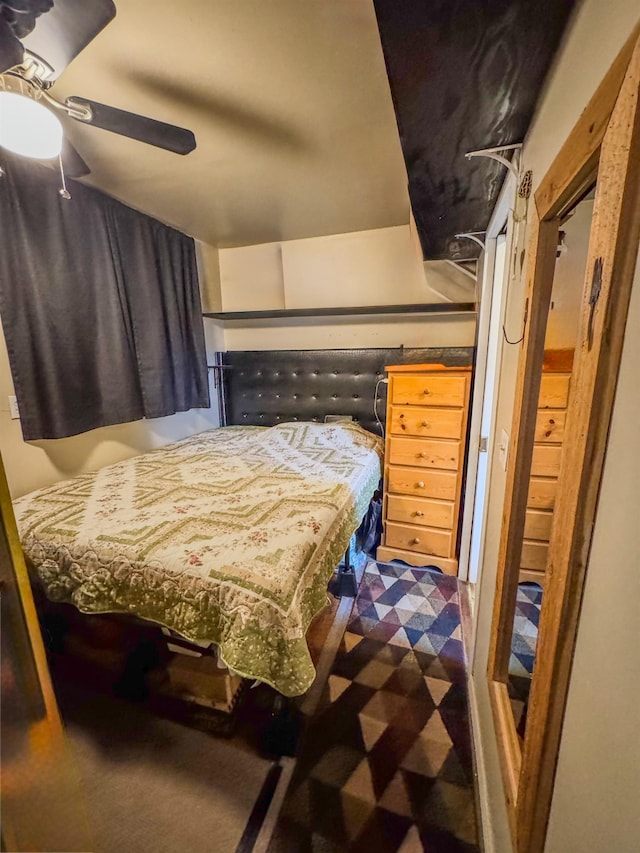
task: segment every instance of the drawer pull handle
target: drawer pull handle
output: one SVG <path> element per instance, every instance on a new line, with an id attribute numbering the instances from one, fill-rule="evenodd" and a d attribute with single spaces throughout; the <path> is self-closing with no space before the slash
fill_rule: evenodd
<path id="1" fill-rule="evenodd" d="M 414 514 L 417 517 L 422 517 L 424 516 L 424 512 L 420 511 L 415 511 Z"/>
<path id="2" fill-rule="evenodd" d="M 417 458 L 426 458 L 428 454 L 424 451 L 422 451 L 417 454 Z"/>
<path id="3" fill-rule="evenodd" d="M 423 421 L 422 423 L 422 427 L 426 428 L 430 428 L 430 423 L 426 421 Z"/>
<path id="4" fill-rule="evenodd" d="M 425 388 L 423 392 L 424 395 L 428 395 L 430 394 L 430 390 L 427 388 Z"/>
<path id="5" fill-rule="evenodd" d="M 425 483 L 423 481 L 419 481 L 417 484 L 417 488 L 423 488 L 425 487 Z"/>
<path id="6" fill-rule="evenodd" d="M 403 413 L 400 414 L 400 419 L 403 419 L 405 416 L 405 414 Z"/>
<path id="7" fill-rule="evenodd" d="M 410 544 L 414 545 L 418 545 L 420 542 L 419 538 L 415 537 L 411 540 Z"/>

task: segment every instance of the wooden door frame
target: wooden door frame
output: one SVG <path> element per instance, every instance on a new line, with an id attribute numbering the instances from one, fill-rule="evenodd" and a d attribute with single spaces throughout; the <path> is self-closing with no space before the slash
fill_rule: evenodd
<path id="1" fill-rule="evenodd" d="M 488 669 L 489 685 L 512 837 L 517 853 L 541 853 L 544 846 L 590 546 L 640 235 L 640 110 L 637 103 L 640 86 L 640 27 L 636 27 L 583 113 L 538 188 L 532 208 L 526 305 L 526 327 L 519 361 L 512 429 L 511 461 L 507 477 Z M 578 337 L 567 416 L 567 426 L 550 543 L 534 673 L 523 749 L 516 732 L 507 689 L 508 667 L 547 320 L 555 266 L 558 232 L 561 218 L 598 178 Z M 589 301 L 595 277 L 602 281 L 595 307 Z"/>
<path id="2" fill-rule="evenodd" d="M 87 851 L 95 849 L 85 806 L 80 780 L 77 774 L 71 748 L 68 744 L 53 689 L 31 587 L 17 529 L 2 459 L 0 454 L 0 607 L 2 614 L 0 653 L 3 677 L 2 710 L 9 713 L 0 715 L 2 741 L 1 844 L 7 850 L 48 850 Z"/>

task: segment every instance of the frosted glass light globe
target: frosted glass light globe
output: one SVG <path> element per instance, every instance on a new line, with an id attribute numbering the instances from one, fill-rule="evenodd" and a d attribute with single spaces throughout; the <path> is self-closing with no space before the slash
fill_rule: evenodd
<path id="1" fill-rule="evenodd" d="M 42 104 L 26 96 L 3 90 L 0 94 L 0 146 L 20 155 L 38 159 L 49 159 L 60 155 L 63 136 L 62 126 L 58 118 Z"/>

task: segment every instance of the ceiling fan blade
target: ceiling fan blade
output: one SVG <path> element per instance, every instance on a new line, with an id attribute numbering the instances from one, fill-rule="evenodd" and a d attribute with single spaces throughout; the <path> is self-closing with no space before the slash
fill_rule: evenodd
<path id="1" fill-rule="evenodd" d="M 195 137 L 193 131 L 86 99 L 74 96 L 66 99 L 65 103 L 69 106 L 89 106 L 92 113 L 92 119 L 86 123 L 167 150 L 184 155 L 195 149 L 196 145 Z"/>
<path id="2" fill-rule="evenodd" d="M 54 72 L 50 79 L 56 79 L 70 63 L 116 15 L 116 8 L 112 0 L 55 0 L 53 7 L 38 17 L 32 32 L 23 39 L 24 48 L 45 60 Z"/>
<path id="3" fill-rule="evenodd" d="M 0 14 L 0 74 L 22 62 L 24 54 L 24 50 L 19 40 L 15 37 L 9 24 L 4 17 Z"/>

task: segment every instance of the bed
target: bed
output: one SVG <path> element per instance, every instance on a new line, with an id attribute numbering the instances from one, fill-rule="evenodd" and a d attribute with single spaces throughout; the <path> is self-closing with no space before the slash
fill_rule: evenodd
<path id="1" fill-rule="evenodd" d="M 268 683 L 286 697 L 306 692 L 316 675 L 304 637 L 310 623 L 327 602 L 327 584 L 380 481 L 381 440 L 355 423 L 287 422 L 270 427 L 234 426 L 203 432 L 160 449 L 26 495 L 13 503 L 27 562 L 50 600 L 74 604 L 83 613 L 125 613 L 158 624 L 193 642 L 216 645 L 220 659 L 237 675 Z"/>

